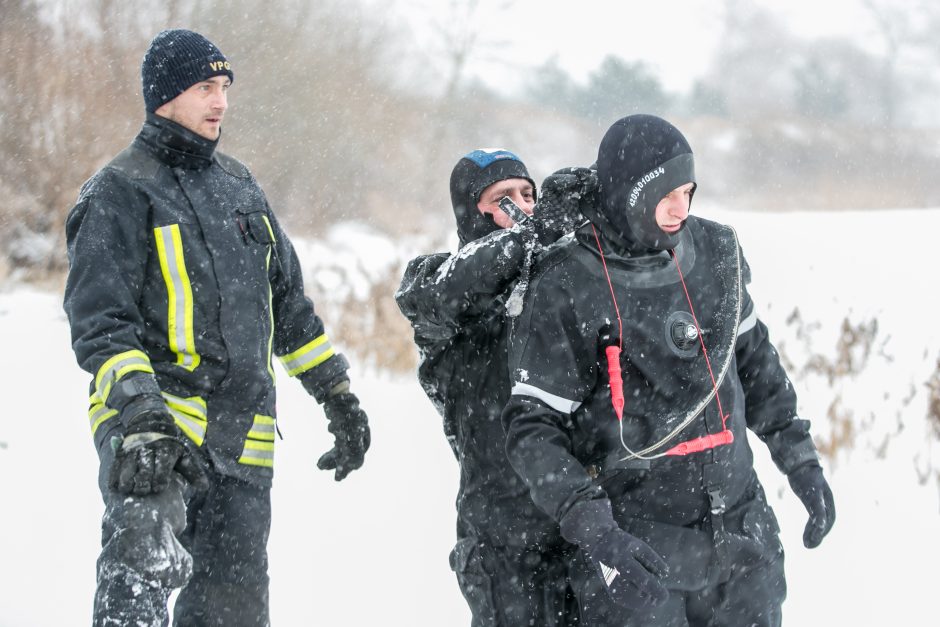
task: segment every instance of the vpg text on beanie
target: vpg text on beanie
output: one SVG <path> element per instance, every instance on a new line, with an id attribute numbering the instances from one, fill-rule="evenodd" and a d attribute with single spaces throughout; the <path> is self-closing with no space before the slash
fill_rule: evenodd
<path id="1" fill-rule="evenodd" d="M 687 183 L 695 183 L 694 162 L 691 148 L 682 133 L 670 123 L 656 116 L 639 114 L 622 118 L 611 126 L 600 144 L 597 163 L 600 206 L 585 210 L 586 216 L 599 226 L 606 236 L 628 252 L 659 251 L 673 248 L 678 244 L 680 231 L 668 234 L 656 225 L 655 209 L 661 199 L 673 190 Z"/>
<path id="2" fill-rule="evenodd" d="M 482 192 L 493 183 L 512 178 L 520 178 L 529 180 L 535 192 L 536 186 L 523 162 L 513 152 L 496 148 L 476 149 L 463 156 L 453 168 L 450 180 L 450 191 L 461 246 L 493 232 L 499 228 L 490 217 L 482 214 L 477 207 Z"/>
<path id="3" fill-rule="evenodd" d="M 152 41 L 142 61 L 141 70 L 143 94 L 147 112 L 155 112 L 157 108 L 173 99 L 193 85 L 214 76 L 227 75 L 233 82 L 234 76 L 229 62 L 218 48 L 203 36 L 190 30 L 179 29 L 161 31 Z"/>

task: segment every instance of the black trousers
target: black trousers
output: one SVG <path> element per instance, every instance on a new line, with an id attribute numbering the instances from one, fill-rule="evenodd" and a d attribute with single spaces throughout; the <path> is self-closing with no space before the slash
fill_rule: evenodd
<path id="1" fill-rule="evenodd" d="M 577 624 L 577 608 L 567 580 L 567 556 L 562 548 L 515 547 L 495 546 L 480 538 L 468 537 L 459 540 L 450 554 L 450 564 L 456 575 L 460 589 L 472 613 L 471 627 L 568 627 Z"/>
<path id="2" fill-rule="evenodd" d="M 779 539 L 779 527 L 761 488 L 756 483 L 750 495 L 719 517 L 712 518 L 703 528 L 687 528 L 635 520 L 628 522 L 628 529 L 646 541 L 665 558 L 671 569 L 664 583 L 671 594 L 662 606 L 646 611 L 636 611 L 621 607 L 611 600 L 596 567 L 579 551 L 572 560 L 569 573 L 579 606 L 581 623 L 593 627 L 779 627 L 782 621 L 781 608 L 786 596 L 783 548 Z"/>
<path id="3" fill-rule="evenodd" d="M 106 441 L 100 452 L 99 484 L 106 506 L 102 522 L 102 550 L 98 560 L 93 623 L 96 627 L 126 625 L 163 627 L 169 624 L 167 601 L 173 589 L 182 588 L 174 606 L 173 624 L 188 627 L 215 625 L 260 627 L 269 625 L 267 543 L 271 520 L 270 489 L 218 474 L 209 469 L 210 489 L 196 494 L 178 475 L 164 493 L 143 497 L 118 495 L 108 490 L 106 481 L 113 455 Z"/>
<path id="4" fill-rule="evenodd" d="M 644 611 L 632 611 L 615 604 L 607 594 L 601 579 L 582 554 L 572 564 L 574 584 L 579 603 L 581 625 L 599 627 L 780 627 L 782 619 L 781 607 L 786 595 L 783 554 L 779 553 L 770 559 L 728 567 L 718 583 L 693 591 L 671 590 L 667 601 L 659 607 Z"/>

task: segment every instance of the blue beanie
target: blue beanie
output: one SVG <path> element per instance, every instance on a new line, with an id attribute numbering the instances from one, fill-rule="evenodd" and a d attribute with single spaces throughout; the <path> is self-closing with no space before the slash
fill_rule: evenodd
<path id="1" fill-rule="evenodd" d="M 217 47 L 200 34 L 183 29 L 161 31 L 152 41 L 142 61 L 141 70 L 143 94 L 147 112 L 154 112 L 162 105 L 172 100 L 195 84 L 215 76 L 226 75 L 233 81 L 234 77 L 230 63 Z"/>

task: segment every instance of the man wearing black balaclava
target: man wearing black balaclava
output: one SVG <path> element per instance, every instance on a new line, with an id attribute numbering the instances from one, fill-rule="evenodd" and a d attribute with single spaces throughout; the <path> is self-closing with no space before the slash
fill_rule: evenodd
<path id="1" fill-rule="evenodd" d="M 528 486 L 534 502 L 560 525 L 562 537 L 580 548 L 568 566 L 583 625 L 600 626 L 700 626 L 779 625 L 786 590 L 778 525 L 755 472 L 746 434 L 748 427 L 759 436 L 809 513 L 803 541 L 808 548 L 818 546 L 835 521 L 834 503 L 805 420 L 796 415 L 796 396 L 747 291 L 750 274 L 733 229 L 688 214 L 696 184 L 692 151 L 684 136 L 670 123 L 650 115 L 633 115 L 615 122 L 602 140 L 596 161 L 600 189 L 595 202 L 581 208 L 588 221 L 572 238 L 538 260 L 509 349 L 513 392 L 503 414 L 509 460 Z"/>
<path id="2" fill-rule="evenodd" d="M 444 420 L 444 431 L 461 469 L 457 500 L 457 541 L 451 555 L 451 566 L 470 609 L 473 627 L 569 626 L 570 597 L 567 593 L 564 552 L 570 548 L 559 535 L 557 524 L 533 505 L 525 486 L 506 459 L 500 413 L 510 394 L 507 348 L 509 320 L 506 303 L 524 271 L 527 255 L 525 233 L 497 204 L 507 196 L 526 214 L 532 214 L 536 199 L 535 184 L 521 160 L 508 150 L 481 148 L 462 157 L 451 172 L 450 189 L 460 246 L 456 254 L 442 253 L 420 256 L 409 263 L 395 299 L 413 327 L 421 358 L 417 377 Z M 576 176 L 569 180 L 577 187 Z"/>

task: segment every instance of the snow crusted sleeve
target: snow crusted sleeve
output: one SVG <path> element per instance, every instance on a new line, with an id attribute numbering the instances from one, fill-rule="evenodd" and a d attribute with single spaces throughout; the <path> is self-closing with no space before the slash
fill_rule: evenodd
<path id="1" fill-rule="evenodd" d="M 524 256 L 520 235 L 508 230 L 499 230 L 465 245 L 454 255 L 441 254 L 419 257 L 410 262 L 395 297 L 400 309 L 415 329 L 417 342 L 443 340 L 452 336 L 461 328 L 482 316 L 491 314 L 497 299 L 519 274 Z"/>

